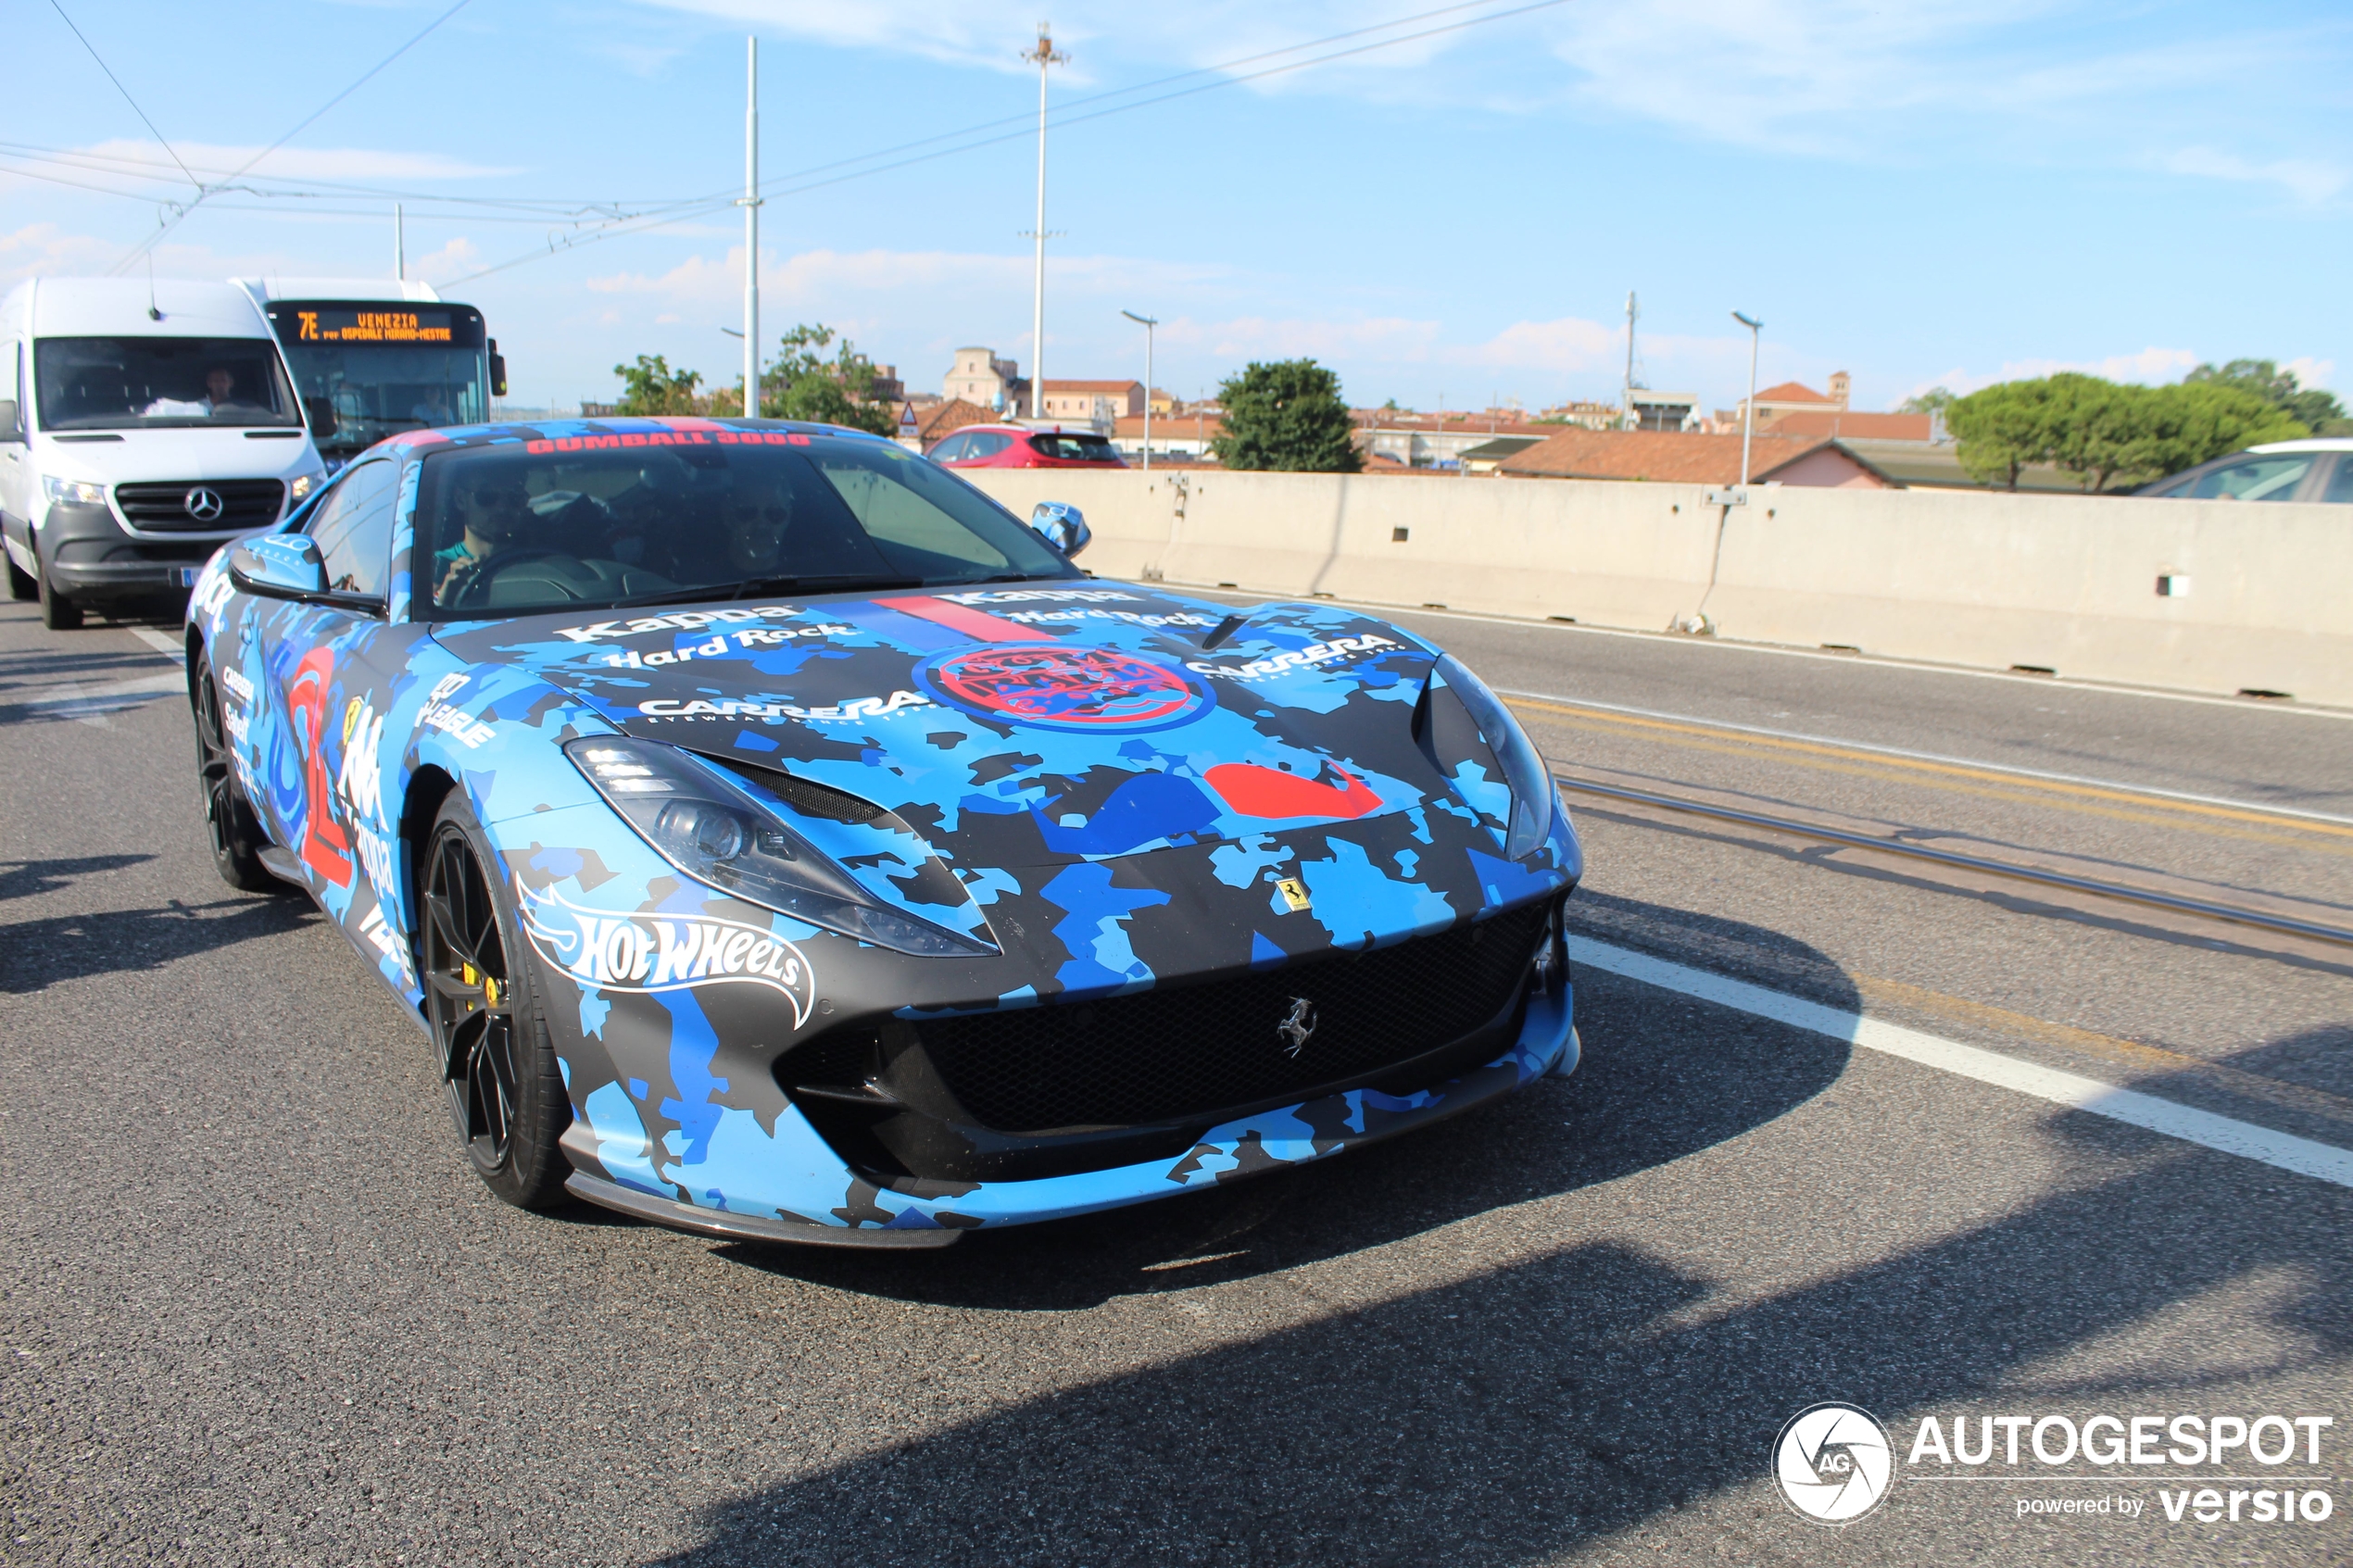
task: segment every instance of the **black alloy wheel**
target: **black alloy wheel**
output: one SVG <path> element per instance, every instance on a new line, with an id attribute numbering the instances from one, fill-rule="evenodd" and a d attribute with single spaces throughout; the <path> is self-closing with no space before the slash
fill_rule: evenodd
<path id="1" fill-rule="evenodd" d="M 258 822 L 235 776 L 218 688 L 206 654 L 199 651 L 191 679 L 191 696 L 196 747 L 197 779 L 203 802 L 208 844 L 217 872 L 230 885 L 247 892 L 295 891 L 265 870 L 258 853 L 266 841 Z"/>
<path id="2" fill-rule="evenodd" d="M 81 607 L 55 588 L 51 572 L 44 568 L 36 579 L 36 596 L 39 601 L 42 621 L 45 628 L 54 631 L 80 629 L 83 618 Z"/>
<path id="3" fill-rule="evenodd" d="M 476 1172 L 497 1197 L 521 1208 L 542 1209 L 560 1203 L 569 1167 L 558 1142 L 570 1119 L 570 1105 L 540 1009 L 532 965 L 500 884 L 484 872 L 488 854 L 461 793 L 452 792 L 434 822 L 425 862 L 421 959 L 428 1020 L 439 1052 L 451 1110 Z"/>
<path id="4" fill-rule="evenodd" d="M 18 566 L 13 557 L 7 557 L 6 562 L 9 597 L 19 603 L 37 599 L 39 589 L 35 578 Z"/>

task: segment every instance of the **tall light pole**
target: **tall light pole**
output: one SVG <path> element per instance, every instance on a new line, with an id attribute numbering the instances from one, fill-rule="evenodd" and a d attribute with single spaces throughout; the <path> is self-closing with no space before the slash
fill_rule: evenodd
<path id="1" fill-rule="evenodd" d="M 1153 330 L 1158 324 L 1157 320 L 1123 309 L 1122 316 L 1147 327 L 1147 373 L 1145 379 L 1144 443 L 1143 470 L 1148 473 L 1151 470 L 1153 374 Z"/>
<path id="2" fill-rule="evenodd" d="M 1049 21 L 1039 22 L 1036 47 L 1020 57 L 1037 62 L 1039 71 L 1039 90 L 1035 255 L 1031 418 L 1042 419 L 1044 415 L 1043 323 L 1046 165 L 1047 148 L 1048 70 L 1051 65 L 1067 62 L 1069 56 L 1054 51 Z"/>
<path id="3" fill-rule="evenodd" d="M 396 280 L 405 281 L 405 226 L 402 204 L 395 202 L 395 246 Z"/>
<path id="4" fill-rule="evenodd" d="M 1751 470 L 1750 458 L 1755 421 L 1755 400 L 1756 386 L 1757 351 L 1762 321 L 1734 310 L 1732 319 L 1750 329 L 1752 335 L 1752 350 L 1748 396 L 1743 408 L 1742 460 L 1739 484 L 1744 495 Z"/>
<path id="5" fill-rule="evenodd" d="M 758 209 L 761 205 L 758 182 L 757 35 L 747 35 L 746 193 L 738 204 L 745 208 L 746 231 L 744 356 L 744 417 L 749 419 L 759 415 L 759 295 L 757 278 L 758 254 Z"/>

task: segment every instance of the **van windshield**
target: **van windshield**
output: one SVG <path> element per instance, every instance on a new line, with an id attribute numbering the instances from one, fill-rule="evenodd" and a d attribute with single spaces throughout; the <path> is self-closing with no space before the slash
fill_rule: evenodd
<path id="1" fill-rule="evenodd" d="M 440 619 L 486 619 L 545 609 L 726 596 L 740 590 L 808 593 L 1079 575 L 1075 566 L 977 491 L 891 442 L 712 423 L 706 428 L 517 442 L 428 455 L 415 510 L 417 596 Z"/>
<path id="2" fill-rule="evenodd" d="M 241 427 L 299 426 L 299 417 L 272 341 L 262 338 L 179 338 L 49 337 L 35 344 L 35 372 L 41 425 L 49 431 L 214 426 Z"/>

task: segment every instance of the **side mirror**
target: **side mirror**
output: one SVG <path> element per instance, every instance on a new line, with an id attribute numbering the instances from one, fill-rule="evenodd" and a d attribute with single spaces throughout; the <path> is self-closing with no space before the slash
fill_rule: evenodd
<path id="1" fill-rule="evenodd" d="M 302 399 L 306 417 L 314 439 L 330 438 L 336 433 L 339 427 L 339 420 L 331 396 L 314 396 Z"/>
<path id="2" fill-rule="evenodd" d="M 233 583 L 241 590 L 272 597 L 303 599 L 327 594 L 328 587 L 323 562 L 315 539 L 303 534 L 268 534 L 253 536 L 232 546 L 228 566 Z"/>
<path id="3" fill-rule="evenodd" d="M 1079 508 L 1068 503 L 1039 502 L 1033 510 L 1027 525 L 1066 557 L 1074 557 L 1085 549 L 1091 540 L 1091 533 Z"/>
<path id="4" fill-rule="evenodd" d="M 508 395 L 508 379 L 506 362 L 497 350 L 496 339 L 488 340 L 488 349 L 490 378 L 490 393 L 492 396 L 502 397 Z"/>

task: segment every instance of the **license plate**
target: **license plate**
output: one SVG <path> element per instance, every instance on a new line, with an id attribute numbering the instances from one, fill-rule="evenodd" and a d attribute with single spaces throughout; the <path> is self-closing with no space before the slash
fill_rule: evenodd
<path id="1" fill-rule="evenodd" d="M 172 581 L 177 587 L 193 588 L 200 576 L 203 569 L 199 567 L 182 566 L 173 569 Z"/>

